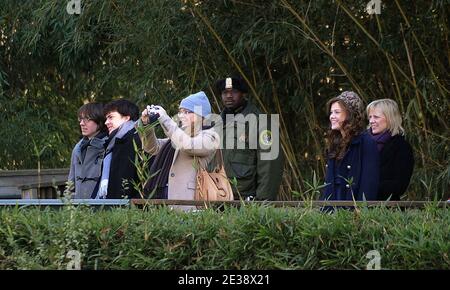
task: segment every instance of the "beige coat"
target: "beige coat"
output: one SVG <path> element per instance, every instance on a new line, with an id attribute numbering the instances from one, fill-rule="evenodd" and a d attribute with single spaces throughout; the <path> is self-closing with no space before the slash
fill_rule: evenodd
<path id="1" fill-rule="evenodd" d="M 196 130 L 193 137 L 186 134 L 169 116 L 165 115 L 160 117 L 159 121 L 165 133 L 168 138 L 162 139 L 157 139 L 153 128 L 145 129 L 140 135 L 142 142 L 143 149 L 152 155 L 156 155 L 165 143 L 171 141 L 175 149 L 174 157 L 169 174 L 168 181 L 168 199 L 179 200 L 193 200 L 196 186 L 196 182 L 197 168 L 196 161 L 199 160 L 200 164 L 206 168 L 207 164 L 212 160 L 216 151 L 220 146 L 220 138 L 217 132 L 213 128 L 205 130 Z M 191 207 L 182 207 L 182 209 L 188 209 Z"/>

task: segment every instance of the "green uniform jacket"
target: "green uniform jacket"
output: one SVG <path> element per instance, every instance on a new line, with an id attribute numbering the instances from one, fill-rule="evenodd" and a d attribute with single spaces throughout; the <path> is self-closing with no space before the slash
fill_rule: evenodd
<path id="1" fill-rule="evenodd" d="M 244 122 L 253 117 L 252 114 L 257 118 L 261 112 L 258 108 L 248 101 L 246 105 L 235 112 L 237 115 L 242 114 L 243 118 L 232 119 L 227 121 L 224 110 L 221 114 L 223 122 L 223 150 L 222 150 L 225 168 L 228 178 L 232 180 L 236 177 L 237 186 L 232 185 L 235 199 L 244 198 L 251 196 L 258 200 L 275 200 L 281 183 L 284 163 L 284 158 L 280 143 L 278 157 L 273 160 L 261 160 L 261 153 L 269 152 L 270 148 L 261 148 L 261 138 L 263 138 L 265 130 L 260 130 L 258 126 L 252 126 L 250 122 Z M 233 149 L 228 149 L 226 142 L 233 142 L 234 144 Z M 270 129 L 270 120 L 268 117 L 268 129 Z M 245 128 L 245 133 L 243 129 L 238 130 L 238 128 Z M 229 137 L 227 141 L 227 136 L 234 136 L 234 138 Z M 245 147 L 245 149 L 237 149 L 241 147 Z M 230 134 L 233 130 L 235 134 Z M 265 140 L 271 140 L 266 138 Z"/>

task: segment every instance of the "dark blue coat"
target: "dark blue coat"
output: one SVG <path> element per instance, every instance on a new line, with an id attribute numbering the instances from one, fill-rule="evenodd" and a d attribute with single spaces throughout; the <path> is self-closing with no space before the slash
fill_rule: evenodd
<path id="1" fill-rule="evenodd" d="M 323 194 L 321 199 L 326 200 L 352 200 L 352 190 L 354 195 L 355 200 L 363 200 L 363 193 L 366 200 L 376 200 L 379 182 L 379 153 L 377 149 L 376 144 L 366 132 L 354 137 L 344 158 L 340 161 L 333 159 L 327 161 L 327 168 L 325 181 L 327 185 L 324 188 Z M 351 186 L 346 180 L 352 179 Z"/>

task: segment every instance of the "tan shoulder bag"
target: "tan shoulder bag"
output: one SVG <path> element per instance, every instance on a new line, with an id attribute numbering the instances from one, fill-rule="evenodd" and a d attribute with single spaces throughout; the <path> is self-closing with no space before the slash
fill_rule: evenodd
<path id="1" fill-rule="evenodd" d="M 207 169 L 202 167 L 198 161 L 198 168 L 196 182 L 195 200 L 208 201 L 230 201 L 234 200 L 233 192 L 225 171 L 222 153 L 220 149 L 217 149 L 215 156 L 216 160 L 216 165 L 213 172 L 208 172 Z"/>

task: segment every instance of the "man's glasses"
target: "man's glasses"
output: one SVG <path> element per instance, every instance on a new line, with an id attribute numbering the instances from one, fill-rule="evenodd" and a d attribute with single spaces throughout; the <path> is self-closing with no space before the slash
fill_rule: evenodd
<path id="1" fill-rule="evenodd" d="M 78 118 L 78 121 L 81 122 L 86 123 L 91 120 L 93 119 L 86 117 L 82 117 L 84 118 Z"/>

